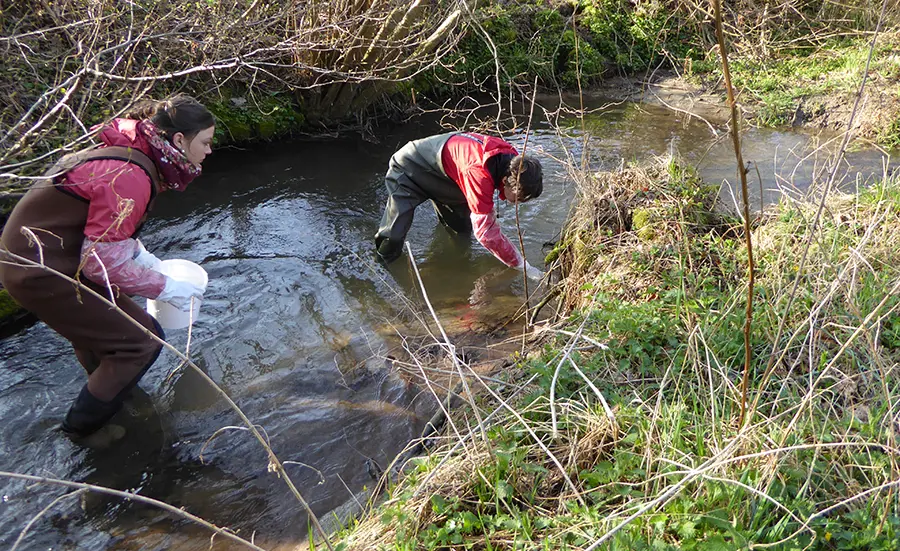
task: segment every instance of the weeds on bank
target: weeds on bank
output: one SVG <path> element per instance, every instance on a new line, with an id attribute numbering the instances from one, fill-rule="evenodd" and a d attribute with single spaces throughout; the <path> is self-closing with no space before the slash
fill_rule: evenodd
<path id="1" fill-rule="evenodd" d="M 77 149 L 89 141 L 89 127 L 122 113 L 131 103 L 146 97 L 160 98 L 177 91 L 189 93 L 213 106 L 227 128 L 218 137 L 232 139 L 265 138 L 311 127 L 327 130 L 343 125 L 366 126 L 363 116 L 392 110 L 388 102 L 401 83 L 434 66 L 456 45 L 460 8 L 454 2 L 434 5 L 381 2 L 350 3 L 308 2 L 100 2 L 84 0 L 62 0 L 34 5 L 18 2 L 0 3 L 0 48 L 5 58 L 0 70 L 0 91 L 7 101 L 0 113 L 0 161 L 5 179 L 13 168 L 19 177 L 41 172 L 38 161 L 59 151 Z"/>
<path id="2" fill-rule="evenodd" d="M 749 102 L 762 106 L 756 111 L 755 119 L 758 124 L 766 126 L 788 125 L 792 123 L 801 101 L 808 98 L 823 97 L 849 97 L 857 91 L 862 69 L 865 65 L 871 38 L 858 38 L 832 41 L 811 51 L 807 49 L 786 51 L 769 58 L 739 57 L 731 64 L 735 85 L 743 91 Z M 881 43 L 877 44 L 870 69 L 871 78 L 876 78 L 875 86 L 894 87 L 900 78 L 900 62 L 896 54 L 897 36 L 886 35 Z M 808 116 L 819 114 L 813 111 Z"/>
<path id="3" fill-rule="evenodd" d="M 553 338 L 538 353 L 507 374 L 511 381 L 535 377 L 516 404 L 524 424 L 507 415 L 489 426 L 486 440 L 475 438 L 459 452 L 448 446 L 409 465 L 407 473 L 391 490 L 378 518 L 368 518 L 343 534 L 344 549 L 581 549 L 728 550 L 755 547 L 778 549 L 896 549 L 900 543 L 896 417 L 900 323 L 894 309 L 898 306 L 900 181 L 889 178 L 855 196 L 835 196 L 828 201 L 828 214 L 813 243 L 808 272 L 797 273 L 797 263 L 814 209 L 805 203 L 785 203 L 754 221 L 755 248 L 759 257 L 751 397 L 761 397 L 746 429 L 738 431 L 739 384 L 743 362 L 743 249 L 739 242 L 738 221 L 713 212 L 714 196 L 689 170 L 672 160 L 595 175 L 550 261 L 563 275 L 564 300 L 571 307 L 567 335 L 583 335 L 585 339 Z M 800 277 L 802 294 L 789 313 L 784 311 L 790 286 Z M 775 376 L 766 383 L 760 380 L 771 355 L 777 357 Z M 783 342 L 772 343 L 780 316 L 788 317 Z M 594 388 L 613 406 L 612 417 L 605 412 Z M 578 369 L 593 382 L 590 389 Z"/>

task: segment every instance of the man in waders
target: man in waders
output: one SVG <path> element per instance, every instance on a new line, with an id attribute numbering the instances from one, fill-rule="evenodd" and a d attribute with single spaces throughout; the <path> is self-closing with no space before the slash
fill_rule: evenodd
<path id="1" fill-rule="evenodd" d="M 518 250 L 502 232 L 494 210 L 494 192 L 498 189 L 500 199 L 512 202 L 524 202 L 539 196 L 542 191 L 542 166 L 536 159 L 520 155 L 512 145 L 499 138 L 468 132 L 452 132 L 409 142 L 392 156 L 385 179 L 388 197 L 380 225 L 375 237 L 377 252 L 385 262 L 391 262 L 401 255 L 404 241 L 412 223 L 415 208 L 426 200 L 431 200 L 441 224 L 460 234 L 474 234 L 476 239 L 506 266 L 524 271 L 529 278 L 539 280 L 544 274 L 526 262 Z"/>

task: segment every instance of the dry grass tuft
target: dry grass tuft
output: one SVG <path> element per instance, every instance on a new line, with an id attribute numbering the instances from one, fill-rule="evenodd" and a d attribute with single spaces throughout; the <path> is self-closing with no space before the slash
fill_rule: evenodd
<path id="1" fill-rule="evenodd" d="M 631 298 L 637 296 L 654 297 L 647 290 L 659 284 L 657 273 L 669 267 L 661 264 L 656 270 L 634 269 L 631 258 L 633 253 L 662 248 L 680 249 L 690 236 L 714 231 L 729 232 L 732 227 L 721 215 L 714 213 L 715 189 L 704 185 L 696 175 L 679 167 L 677 159 L 661 157 L 641 166 L 623 166 L 614 171 L 594 173 L 579 189 L 579 200 L 557 246 L 547 257 L 547 264 L 560 273 L 563 301 L 567 310 L 580 308 L 589 303 L 593 294 L 589 289 L 602 277 L 605 281 L 605 289 L 615 295 Z M 610 285 L 609 280 L 619 283 Z"/>

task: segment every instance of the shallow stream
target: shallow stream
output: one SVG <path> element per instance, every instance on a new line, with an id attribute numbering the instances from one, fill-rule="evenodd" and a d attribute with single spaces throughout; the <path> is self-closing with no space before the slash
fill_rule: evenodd
<path id="1" fill-rule="evenodd" d="M 200 316 L 191 333 L 190 355 L 266 433 L 276 453 L 285 462 L 294 482 L 318 514 L 325 515 L 374 483 L 372 476 L 421 432 L 434 407 L 430 396 L 386 360 L 399 346 L 398 332 L 408 332 L 411 318 L 403 310 L 404 297 L 418 302 L 417 286 L 404 257 L 388 269 L 375 262 L 371 242 L 385 199 L 382 178 L 390 155 L 407 141 L 441 131 L 437 120 L 425 116 L 403 125 L 376 129 L 378 143 L 356 138 L 285 142 L 218 150 L 206 163 L 204 176 L 182 195 L 162 195 L 141 239 L 160 258 L 185 258 L 204 265 L 211 279 Z M 265 453 L 246 431 L 222 428 L 241 425 L 237 416 L 194 372 L 177 369 L 176 357 L 166 352 L 143 380 L 133 410 L 119 416 L 130 435 L 114 449 L 99 453 L 77 447 L 55 430 L 85 378 L 66 342 L 39 322 L 0 343 L 0 470 L 86 482 L 131 490 L 170 503 L 221 526 L 228 526 L 268 549 L 290 549 L 305 539 L 308 519 L 282 482 L 268 472 Z M 706 123 L 660 106 L 609 103 L 597 98 L 592 107 L 608 106 L 585 119 L 563 119 L 564 135 L 539 122 L 527 145 L 545 160 L 545 193 L 519 211 L 528 257 L 539 266 L 544 244 L 557 238 L 576 188 L 558 160 L 570 155 L 578 163 L 587 142 L 591 167 L 600 169 L 675 151 L 699 167 L 708 182 L 734 181 L 734 153 L 721 125 L 715 137 Z M 427 205 L 420 208 L 408 238 L 429 295 L 443 322 L 456 331 L 494 327 L 516 310 L 524 294 L 519 274 L 504 267 L 476 243 L 450 238 Z M 210 532 L 153 508 L 106 499 L 74 497 L 58 504 L 32 527 L 19 549 L 209 549 Z M 784 189 L 804 190 L 836 141 L 799 131 L 748 130 L 744 136 L 744 158 L 760 169 L 761 187 L 752 171 L 753 202 L 775 200 Z M 2 479 L 0 483 L 0 547 L 9 548 L 25 524 L 64 490 Z M 884 154 L 871 148 L 852 152 L 841 169 L 845 188 L 882 173 Z M 499 212 L 508 236 L 514 235 L 514 210 L 505 204 Z M 172 331 L 168 341 L 184 349 L 187 331 Z M 213 549 L 240 548 L 217 538 Z M 521 147 L 522 133 L 504 136 Z M 731 203 L 731 193 L 723 191 L 723 203 Z"/>

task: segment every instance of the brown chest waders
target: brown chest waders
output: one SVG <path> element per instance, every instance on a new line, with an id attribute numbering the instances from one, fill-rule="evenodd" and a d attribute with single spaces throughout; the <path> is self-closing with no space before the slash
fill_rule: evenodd
<path id="1" fill-rule="evenodd" d="M 140 329 L 98 298 L 39 266 L 26 266 L 7 256 L 6 251 L 45 265 L 80 281 L 84 285 L 108 298 L 110 290 L 80 277 L 81 253 L 90 202 L 66 189 L 59 176 L 84 162 L 102 159 L 115 159 L 140 166 L 150 177 L 152 189 L 149 210 L 155 197 L 159 179 L 156 167 L 144 153 L 127 147 L 106 147 L 66 156 L 45 174 L 47 178 L 36 183 L 17 204 L 0 237 L 0 281 L 14 299 L 70 342 L 77 358 L 88 373 L 88 381 L 71 406 L 63 424 L 63 430 L 76 436 L 86 436 L 98 430 L 120 409 L 123 400 L 157 358 L 162 347 L 147 335 L 147 331 L 164 339 L 164 334 L 155 319 L 128 297 L 120 294 L 114 297 L 117 307 L 141 324 Z M 40 241 L 40 248 L 33 240 L 22 228 L 28 228 Z"/>

